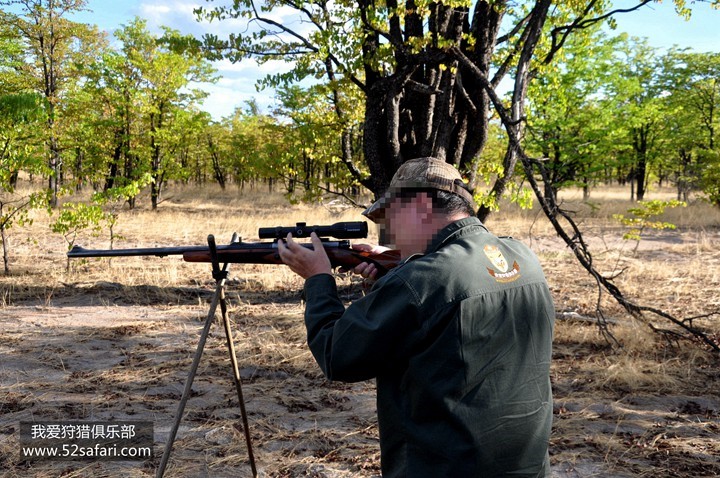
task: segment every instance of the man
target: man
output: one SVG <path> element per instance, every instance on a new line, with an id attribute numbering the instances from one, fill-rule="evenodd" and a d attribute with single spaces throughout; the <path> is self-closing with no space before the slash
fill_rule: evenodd
<path id="1" fill-rule="evenodd" d="M 378 224 L 403 257 L 403 263 L 375 283 L 367 295 L 345 308 L 338 295 L 329 260 L 317 236 L 312 237 L 314 250 L 301 247 L 288 236 L 286 244 L 278 243 L 280 256 L 291 269 L 305 278 L 306 322 L 310 349 L 328 379 L 352 382 L 376 378 L 382 477 L 549 477 L 548 441 L 552 418 L 552 401 L 549 374 L 554 313 L 552 300 L 538 260 L 528 248 L 513 239 L 493 236 L 474 215 L 474 202 L 455 167 L 430 157 L 404 162 L 393 178 L 387 193 L 363 213 Z M 355 269 L 367 277 L 375 277 L 374 267 L 365 264 Z"/>

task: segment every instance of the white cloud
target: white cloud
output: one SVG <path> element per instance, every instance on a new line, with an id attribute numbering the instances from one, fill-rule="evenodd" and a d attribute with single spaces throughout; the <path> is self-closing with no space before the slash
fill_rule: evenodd
<path id="1" fill-rule="evenodd" d="M 215 120 L 220 120 L 221 118 L 231 116 L 234 112 L 236 108 L 244 108 L 247 102 L 255 99 L 262 112 L 269 112 L 274 103 L 271 96 L 262 94 L 257 92 L 252 84 L 239 79 L 223 78 L 218 84 L 203 86 L 203 89 L 209 93 L 203 104 L 203 110 L 211 114 Z"/>
<path id="2" fill-rule="evenodd" d="M 141 1 L 138 6 L 139 12 L 139 16 L 147 21 L 148 27 L 151 31 L 158 32 L 161 26 L 166 26 L 180 31 L 184 33 L 196 33 L 198 25 L 194 18 L 193 10 L 200 4 L 179 0 L 160 0 L 153 2 Z"/>
<path id="3" fill-rule="evenodd" d="M 155 4 L 151 5 L 144 4 L 141 8 L 141 12 L 145 18 L 153 18 L 160 17 L 164 14 L 169 13 L 171 11 L 169 6 L 165 5 L 159 5 Z"/>
<path id="4" fill-rule="evenodd" d="M 288 71 L 292 68 L 292 64 L 282 60 L 269 60 L 261 64 L 252 59 L 247 59 L 234 63 L 226 59 L 213 63 L 220 74 L 229 74 L 231 75 L 246 74 L 257 79 L 269 74 L 274 74 Z"/>
<path id="5" fill-rule="evenodd" d="M 201 5 L 196 2 L 190 2 L 179 0 L 159 0 L 152 2 L 140 2 L 139 7 L 141 16 L 151 21 L 163 24 L 163 19 L 170 17 L 175 18 L 184 16 L 194 18 L 193 10 Z"/>

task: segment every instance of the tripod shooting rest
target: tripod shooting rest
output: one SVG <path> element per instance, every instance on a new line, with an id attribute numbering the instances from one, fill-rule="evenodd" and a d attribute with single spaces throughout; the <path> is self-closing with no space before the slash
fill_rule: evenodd
<path id="1" fill-rule="evenodd" d="M 216 283 L 216 289 L 210 307 L 185 384 L 184 390 L 178 406 L 174 423 L 167 442 L 155 478 L 162 478 L 164 474 L 170 455 L 184 412 L 185 406 L 189 398 L 192 386 L 212 323 L 219 304 L 221 311 L 221 315 L 226 336 L 229 355 L 232 364 L 234 381 L 240 407 L 242 423 L 253 478 L 258 476 L 252 446 L 247 415 L 242 389 L 241 381 L 231 328 L 227 312 L 227 305 L 225 297 L 225 284 L 227 279 L 229 262 L 220 267 L 214 235 L 209 235 L 207 239 L 212 259 L 212 276 Z M 230 243 L 239 242 L 238 234 L 234 233 Z"/>

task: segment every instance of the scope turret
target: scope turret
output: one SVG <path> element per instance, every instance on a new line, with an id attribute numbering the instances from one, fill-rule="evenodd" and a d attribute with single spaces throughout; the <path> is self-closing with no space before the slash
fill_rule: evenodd
<path id="1" fill-rule="evenodd" d="M 347 239 L 366 238 L 368 231 L 367 223 L 363 221 L 358 221 L 354 222 L 340 222 L 330 225 L 320 225 L 308 226 L 303 222 L 299 222 L 294 226 L 284 227 L 280 226 L 259 228 L 259 238 L 264 239 L 270 238 L 277 239 L 285 238 L 289 232 L 295 238 L 310 237 L 311 233 L 315 232 L 317 236 L 322 238 L 333 237 L 337 239 Z"/>

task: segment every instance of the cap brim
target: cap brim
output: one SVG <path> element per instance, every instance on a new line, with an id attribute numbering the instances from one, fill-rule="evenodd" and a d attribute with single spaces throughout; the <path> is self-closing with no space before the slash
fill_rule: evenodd
<path id="1" fill-rule="evenodd" d="M 366 210 L 362 212 L 362 216 L 363 215 L 374 222 L 384 218 L 386 208 L 389 206 L 393 196 L 392 192 L 388 190 L 382 197 L 369 206 Z"/>

